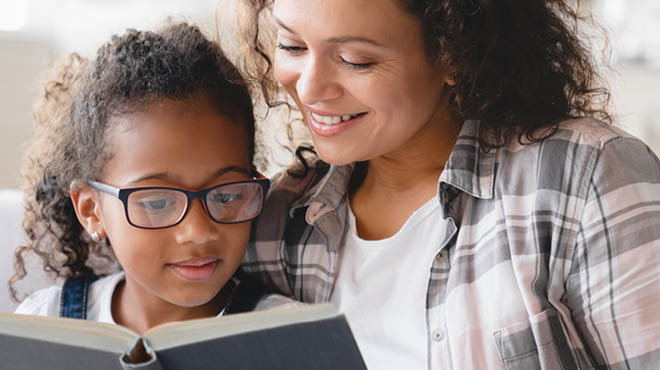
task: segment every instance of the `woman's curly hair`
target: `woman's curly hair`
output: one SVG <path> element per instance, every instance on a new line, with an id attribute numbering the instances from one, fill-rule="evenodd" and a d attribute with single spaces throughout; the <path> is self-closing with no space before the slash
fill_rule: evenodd
<path id="1" fill-rule="evenodd" d="M 590 17 L 580 15 L 580 0 L 527 0 L 523 1 L 463 0 L 398 0 L 404 10 L 417 17 L 422 28 L 428 60 L 445 62 L 454 69 L 455 95 L 452 105 L 462 118 L 480 121 L 479 140 L 483 151 L 506 145 L 513 138 L 528 142 L 540 141 L 553 134 L 561 120 L 588 115 L 612 124 L 612 117 L 606 110 L 610 96 L 609 91 L 604 87 L 589 49 L 584 42 L 587 29 L 593 31 L 599 27 Z M 242 66 L 249 82 L 261 87 L 263 97 L 270 108 L 283 104 L 282 95 L 273 76 L 271 56 L 275 45 L 269 11 L 274 0 L 240 0 L 246 21 L 240 31 L 249 48 L 244 49 Z"/>
<path id="2" fill-rule="evenodd" d="M 207 39 L 197 27 L 183 23 L 169 25 L 157 32 L 129 30 L 100 47 L 94 60 L 89 61 L 77 54 L 70 55 L 53 73 L 35 107 L 36 132 L 30 144 L 27 157 L 21 172 L 25 198 L 25 211 L 23 224 L 28 244 L 18 247 L 15 253 L 15 272 L 9 283 L 12 298 L 18 300 L 15 284 L 26 276 L 26 258 L 31 252 L 42 259 L 44 271 L 64 278 L 102 271 L 117 266 L 108 241 L 94 242 L 78 222 L 69 193 L 76 185 L 95 179 L 112 153 L 108 152 L 114 117 L 145 110 L 149 105 L 161 100 L 183 100 L 203 95 L 208 96 L 220 112 L 240 119 L 250 138 L 250 160 L 255 163 L 255 125 L 252 100 L 247 87 L 234 65 L 229 62 L 218 44 Z"/>

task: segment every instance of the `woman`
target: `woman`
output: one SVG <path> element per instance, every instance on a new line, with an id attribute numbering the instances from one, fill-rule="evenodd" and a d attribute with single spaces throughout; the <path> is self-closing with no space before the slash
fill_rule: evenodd
<path id="1" fill-rule="evenodd" d="M 276 105 L 275 78 L 299 108 L 320 159 L 305 159 L 303 165 L 276 176 L 267 204 L 258 223 L 243 267 L 280 291 L 305 302 L 332 302 L 346 314 L 369 369 L 577 369 L 606 368 L 645 369 L 660 367 L 660 161 L 641 141 L 608 124 L 612 120 L 605 109 L 608 93 L 597 85 L 597 72 L 578 36 L 579 17 L 566 0 L 504 2 L 443 0 L 254 0 L 247 5 L 252 16 L 246 34 L 254 52 L 247 63 L 271 105 Z"/>

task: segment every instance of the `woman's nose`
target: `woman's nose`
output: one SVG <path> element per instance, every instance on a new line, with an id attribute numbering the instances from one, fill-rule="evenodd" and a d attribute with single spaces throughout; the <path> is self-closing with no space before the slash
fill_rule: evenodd
<path id="1" fill-rule="evenodd" d="M 301 71 L 296 84 L 296 91 L 301 102 L 306 105 L 313 105 L 319 103 L 333 100 L 341 97 L 343 93 L 343 89 L 337 78 L 336 74 L 332 67 L 329 63 L 325 63 L 317 58 L 309 56 L 306 64 Z"/>
<path id="2" fill-rule="evenodd" d="M 175 236 L 176 240 L 179 244 L 186 244 L 190 243 L 200 245 L 206 244 L 218 240 L 220 236 L 219 231 L 215 223 L 206 212 L 200 199 L 194 199 L 191 203 L 183 220 L 176 226 Z"/>

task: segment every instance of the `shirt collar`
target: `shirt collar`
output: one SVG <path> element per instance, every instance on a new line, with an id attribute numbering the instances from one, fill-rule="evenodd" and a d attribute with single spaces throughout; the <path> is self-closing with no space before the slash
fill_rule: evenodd
<path id="1" fill-rule="evenodd" d="M 488 152 L 482 152 L 478 138 L 478 129 L 479 125 L 478 121 L 469 120 L 464 122 L 455 145 L 442 173 L 439 180 L 439 184 L 445 183 L 474 197 L 485 199 L 492 199 L 496 168 L 496 164 L 497 150 L 492 150 Z M 439 186 L 439 196 L 441 196 L 441 186 Z"/>
<path id="2" fill-rule="evenodd" d="M 290 216 L 293 217 L 296 209 L 303 207 L 309 207 L 307 214 L 307 220 L 310 224 L 324 213 L 336 209 L 345 199 L 352 172 L 354 168 L 354 164 L 340 166 L 330 165 L 319 161 L 309 167 L 309 171 L 314 171 L 322 167 L 320 165 L 326 166 L 327 171 L 320 181 L 307 191 L 303 195 L 290 209 Z"/>

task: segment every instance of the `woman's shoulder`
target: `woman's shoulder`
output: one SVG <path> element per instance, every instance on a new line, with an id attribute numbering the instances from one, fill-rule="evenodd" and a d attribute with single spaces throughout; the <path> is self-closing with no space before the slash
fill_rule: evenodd
<path id="1" fill-rule="evenodd" d="M 576 144 L 600 150 L 610 143 L 619 139 L 623 139 L 641 142 L 639 139 L 614 124 L 607 123 L 590 117 L 581 117 L 562 121 L 558 124 L 553 134 L 543 141 L 551 143 L 559 141 L 568 144 Z M 539 136 L 543 136 L 543 132 L 538 132 Z"/>
<path id="2" fill-rule="evenodd" d="M 607 165 L 612 158 L 616 157 L 618 165 L 624 165 L 628 163 L 634 163 L 641 157 L 645 158 L 652 162 L 657 162 L 657 157 L 653 152 L 643 141 L 619 127 L 593 118 L 583 117 L 563 121 L 553 128 L 544 129 L 533 134 L 535 138 L 546 138 L 532 143 L 525 136 L 519 140 L 514 140 L 502 151 L 513 155 L 500 156 L 500 160 L 508 161 L 504 165 L 513 165 L 512 161 L 516 163 L 518 158 L 526 158 L 523 166 L 532 166 L 541 165 L 543 161 L 552 160 L 553 166 L 545 167 L 551 169 L 562 163 L 569 165 L 573 168 L 583 168 L 588 172 L 597 165 Z M 536 159 L 530 161 L 531 157 Z"/>
<path id="3" fill-rule="evenodd" d="M 550 136 L 538 142 L 527 143 L 516 140 L 498 154 L 498 183 L 503 189 L 520 189 L 523 182 L 549 189 L 583 198 L 588 197 L 591 189 L 596 188 L 603 194 L 626 189 L 643 184 L 660 184 L 660 161 L 657 156 L 643 141 L 619 127 L 591 118 L 578 118 L 564 121 L 558 124 Z M 511 181 L 511 177 L 516 177 L 516 181 Z"/>
<path id="4" fill-rule="evenodd" d="M 21 303 L 13 313 L 21 314 L 43 316 L 59 316 L 59 306 L 62 287 L 54 284 L 53 286 L 39 290 L 33 293 L 24 300 Z"/>

